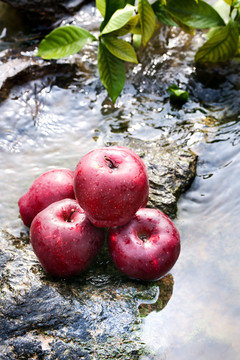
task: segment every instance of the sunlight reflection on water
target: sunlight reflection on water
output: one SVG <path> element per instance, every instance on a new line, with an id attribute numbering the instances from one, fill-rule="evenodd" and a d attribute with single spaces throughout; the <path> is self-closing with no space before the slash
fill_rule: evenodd
<path id="1" fill-rule="evenodd" d="M 205 359 L 237 359 L 240 353 L 239 338 L 240 327 L 239 314 L 239 306 L 240 290 L 239 286 L 240 256 L 240 249 L 237 238 L 240 231 L 239 216 L 240 212 L 239 197 L 240 159 L 239 136 L 237 145 L 233 146 L 238 130 L 238 124 L 227 124 L 216 130 L 216 135 L 214 140 L 204 145 L 199 153 L 198 174 L 190 190 L 180 198 L 178 215 L 175 221 L 180 231 L 182 242 L 182 248 L 181 255 L 172 272 L 175 281 L 173 297 L 168 305 L 161 313 L 153 312 L 144 321 L 142 331 L 142 337 L 156 353 L 154 359 L 164 358 L 164 353 L 167 359 L 184 359 L 188 358 Z M 226 136 L 223 142 L 223 132 Z"/>

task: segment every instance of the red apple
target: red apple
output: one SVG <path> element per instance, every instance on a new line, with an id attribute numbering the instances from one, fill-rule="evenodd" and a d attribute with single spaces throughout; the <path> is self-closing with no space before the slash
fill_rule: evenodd
<path id="1" fill-rule="evenodd" d="M 18 202 L 20 214 L 23 222 L 26 226 L 30 227 L 32 221 L 37 214 L 42 210 L 52 203 L 66 198 L 75 198 L 73 187 L 73 178 L 74 172 L 69 169 L 55 169 L 47 172 L 38 177 L 33 183 L 27 192 L 20 198 Z"/>
<path id="2" fill-rule="evenodd" d="M 104 229 L 94 227 L 88 219 L 76 200 L 70 199 L 65 199 L 52 204 L 37 214 L 32 223 L 30 229 L 30 238 L 33 249 L 43 268 L 50 274 L 55 277 L 66 277 L 78 274 L 87 268 L 101 247 L 104 241 Z"/>
<path id="3" fill-rule="evenodd" d="M 175 226 L 168 216 L 158 210 L 146 208 L 148 209 L 139 209 L 131 221 L 121 227 L 116 227 L 109 229 L 109 237 L 108 244 L 110 253 L 113 261 L 118 269 L 128 276 L 132 278 L 143 280 L 156 280 L 168 273 L 177 260 L 180 253 L 180 238 L 179 233 Z"/>
<path id="4" fill-rule="evenodd" d="M 149 193 L 149 185 L 146 167 L 140 157 L 130 149 L 119 146 L 114 146 L 94 150 L 83 156 L 76 168 L 74 178 L 74 189 L 76 198 L 90 220 L 95 226 L 102 227 L 107 227 L 123 225 L 127 223 L 134 215 L 138 209 L 146 204 Z"/>

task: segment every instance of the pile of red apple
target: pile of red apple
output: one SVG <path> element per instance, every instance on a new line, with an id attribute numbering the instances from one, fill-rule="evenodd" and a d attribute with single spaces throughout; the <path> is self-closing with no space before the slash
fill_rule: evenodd
<path id="1" fill-rule="evenodd" d="M 18 201 L 21 218 L 24 224 L 30 228 L 30 238 L 33 250 L 46 272 L 57 277 L 65 277 L 77 275 L 87 268 L 99 251 L 104 242 L 107 227 L 108 247 L 112 259 L 117 268 L 129 277 L 144 280 L 156 280 L 168 273 L 175 263 L 180 253 L 180 239 L 178 231 L 171 220 L 159 210 L 146 208 L 149 194 L 149 184 L 147 170 L 141 158 L 134 152 L 126 147 L 114 146 L 93 150 L 82 157 L 74 171 L 67 169 L 58 169 L 48 171 L 35 180 L 29 190 Z"/>

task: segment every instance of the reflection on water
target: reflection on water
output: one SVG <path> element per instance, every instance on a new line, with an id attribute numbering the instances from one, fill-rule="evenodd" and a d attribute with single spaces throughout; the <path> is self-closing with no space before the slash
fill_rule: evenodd
<path id="1" fill-rule="evenodd" d="M 239 221 L 240 208 L 239 201 L 240 158 L 239 103 L 239 66 L 233 62 L 212 71 L 208 69 L 195 69 L 193 62 L 194 52 L 202 41 L 201 35 L 193 39 L 188 35 L 162 27 L 146 52 L 141 54 L 142 64 L 133 67 L 133 76 L 129 75 L 124 90 L 115 107 L 110 104 L 98 79 L 94 49 L 90 48 L 75 58 L 77 66 L 70 65 L 69 71 L 25 80 L 20 87 L 14 84 L 7 99 L 0 104 L 0 190 L 1 194 L 0 211 L 1 225 L 15 235 L 25 230 L 18 216 L 17 201 L 36 177 L 45 171 L 57 167 L 74 168 L 81 156 L 91 149 L 101 146 L 106 142 L 120 141 L 127 136 L 149 140 L 164 137 L 187 148 L 189 147 L 199 155 L 198 174 L 190 190 L 180 198 L 178 215 L 175 221 L 180 230 L 182 242 L 181 256 L 173 269 L 174 285 L 173 294 L 167 306 L 161 311 L 156 306 L 143 322 L 141 337 L 154 354 L 142 356 L 142 360 L 149 359 L 223 359 L 234 360 L 240 358 L 239 334 L 240 330 L 240 291 L 239 274 L 240 270 Z M 179 109 L 171 105 L 166 90 L 173 82 L 190 92 L 190 101 Z M 93 19 L 95 23 L 99 19 L 97 14 Z"/>
<path id="2" fill-rule="evenodd" d="M 239 237 L 240 229 L 239 216 L 240 212 L 239 197 L 240 159 L 239 138 L 239 123 L 230 123 L 215 129 L 215 135 L 209 143 L 198 146 L 194 149 L 199 153 L 198 174 L 190 190 L 181 198 L 176 223 L 180 230 L 182 241 L 182 250 L 180 258 L 172 272 L 175 281 L 174 292 L 171 300 L 168 305 L 161 313 L 153 312 L 144 321 L 142 337 L 155 352 L 155 359 L 214 359 L 238 359 L 240 352 L 239 336 L 240 330 L 240 310 L 239 306 L 240 294 L 239 277 L 240 265 L 239 261 L 240 255 Z"/>

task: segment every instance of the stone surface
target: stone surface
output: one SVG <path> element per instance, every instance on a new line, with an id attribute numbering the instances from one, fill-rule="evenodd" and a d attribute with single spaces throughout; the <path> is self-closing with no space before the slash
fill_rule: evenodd
<path id="1" fill-rule="evenodd" d="M 35 0 L 31 1 L 27 0 L 2 0 L 6 3 L 24 13 L 31 22 L 36 23 L 40 25 L 43 24 L 48 26 L 66 17 L 75 13 L 83 4 L 91 2 L 88 0 L 61 0 L 57 1 L 53 0 Z"/>
<path id="2" fill-rule="evenodd" d="M 0 102 L 5 100 L 7 98 L 13 87 L 18 86 L 25 84 L 29 81 L 37 79 L 42 78 L 47 75 L 57 77 L 62 75 L 63 73 L 65 78 L 71 78 L 75 73 L 77 66 L 74 64 L 50 62 L 46 62 L 38 58 L 31 55 L 27 56 L 18 53 L 16 54 L 12 54 L 11 51 L 2 57 L 0 64 Z"/>
<path id="3" fill-rule="evenodd" d="M 160 310 L 165 306 L 171 296 L 173 288 L 173 279 L 170 274 L 155 283 L 145 283 L 130 281 L 115 270 L 109 258 L 106 247 L 102 252 L 94 265 L 84 274 L 77 278 L 69 280 L 55 280 L 47 276 L 40 267 L 26 238 L 15 238 L 3 231 L 0 235 L 1 248 L 0 253 L 1 274 L 0 281 L 0 344 L 1 359 L 67 359 L 111 359 L 115 358 L 132 359 L 141 353 L 143 346 L 139 340 L 137 331 L 141 320 L 140 315 L 144 316 L 152 310 L 150 302 L 154 302 L 154 309 Z"/>
<path id="4" fill-rule="evenodd" d="M 3 87 L 6 81 L 8 80 L 10 84 L 10 80 L 22 72 L 27 69 L 35 63 L 38 61 L 33 59 L 35 58 L 27 57 L 21 57 L 10 59 L 8 59 L 5 63 L 4 60 L 0 64 L 0 90 L 2 87 L 1 97 L 3 100 L 3 92 L 7 93 L 6 92 Z"/>
<path id="5" fill-rule="evenodd" d="M 161 141 L 150 142 L 142 141 L 138 139 L 129 139 L 127 145 L 135 151 L 142 157 L 147 167 L 150 185 L 150 193 L 148 207 L 158 208 L 172 218 L 176 217 L 177 209 L 177 201 L 182 193 L 188 189 L 195 176 L 197 158 L 195 154 L 190 151 L 187 151 L 168 143 L 166 139 L 161 139 Z"/>
<path id="6" fill-rule="evenodd" d="M 165 306 L 171 297 L 174 283 L 172 275 L 168 275 L 156 282 L 142 282 L 130 280 L 116 270 L 111 261 L 106 246 L 102 250 L 95 262 L 85 273 L 78 277 L 66 280 L 56 280 L 46 275 L 40 266 L 31 248 L 27 234 L 23 234 L 18 239 L 3 231 L 0 235 L 0 267 L 1 271 L 0 280 L 0 351 L 2 360 L 15 359 L 114 359 L 138 359 L 140 354 L 144 352 L 144 344 L 140 342 L 139 331 L 142 317 L 147 315 L 152 310 L 159 311 Z M 173 217 L 176 212 L 177 198 L 190 184 L 195 175 L 196 158 L 194 154 L 182 151 L 170 145 L 162 147 L 159 142 L 147 143 L 137 140 L 130 140 L 126 145 L 130 146 L 141 155 L 148 169 L 150 177 L 150 205 L 164 210 Z"/>

